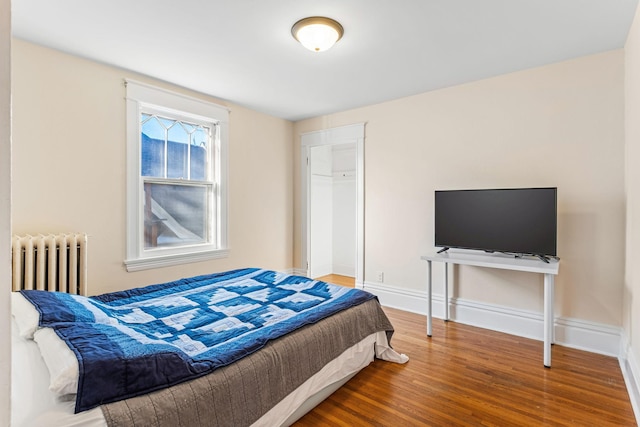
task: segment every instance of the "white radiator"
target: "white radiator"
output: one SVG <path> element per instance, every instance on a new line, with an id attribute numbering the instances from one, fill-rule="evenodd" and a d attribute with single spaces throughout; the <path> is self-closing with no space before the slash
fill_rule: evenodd
<path id="1" fill-rule="evenodd" d="M 12 251 L 12 263 L 13 291 L 38 289 L 37 290 L 57 291 L 74 294 L 87 295 L 87 235 L 83 233 L 69 233 L 67 234 L 27 236 L 13 236 Z"/>

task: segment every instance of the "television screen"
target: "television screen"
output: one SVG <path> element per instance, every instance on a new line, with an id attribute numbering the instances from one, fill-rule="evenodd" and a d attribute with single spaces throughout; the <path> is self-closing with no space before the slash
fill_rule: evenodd
<path id="1" fill-rule="evenodd" d="M 458 248 L 544 256 L 556 256 L 557 232 L 557 188 L 520 188 L 514 189 L 460 190 L 435 191 L 435 246 L 445 248 Z"/>

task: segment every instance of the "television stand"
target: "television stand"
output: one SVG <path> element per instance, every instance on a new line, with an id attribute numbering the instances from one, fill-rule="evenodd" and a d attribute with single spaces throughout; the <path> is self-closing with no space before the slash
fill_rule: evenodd
<path id="1" fill-rule="evenodd" d="M 502 254 L 490 254 L 458 251 L 443 253 L 434 253 L 422 256 L 421 259 L 428 262 L 428 284 L 427 294 L 428 298 L 427 317 L 427 336 L 432 337 L 432 262 L 445 262 L 444 305 L 444 320 L 449 321 L 448 272 L 448 264 L 468 265 L 482 267 L 539 273 L 544 275 L 544 342 L 543 361 L 545 367 L 551 368 L 551 345 L 554 339 L 554 281 L 559 269 L 559 263 L 555 256 L 556 262 L 551 262 L 548 258 L 546 262 L 533 259 L 516 258 Z"/>

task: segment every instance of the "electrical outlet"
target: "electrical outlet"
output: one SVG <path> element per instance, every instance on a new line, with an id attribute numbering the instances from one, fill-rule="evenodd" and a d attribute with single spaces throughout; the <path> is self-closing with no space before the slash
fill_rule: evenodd
<path id="1" fill-rule="evenodd" d="M 377 281 L 381 283 L 384 282 L 384 272 L 381 271 L 377 273 Z"/>

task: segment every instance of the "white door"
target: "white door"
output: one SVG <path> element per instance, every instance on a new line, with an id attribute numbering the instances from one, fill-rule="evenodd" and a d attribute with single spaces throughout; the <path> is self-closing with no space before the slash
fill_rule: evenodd
<path id="1" fill-rule="evenodd" d="M 309 277 L 316 278 L 333 273 L 333 187 L 332 164 L 332 146 L 328 145 L 310 147 L 309 154 L 310 184 L 309 189 L 309 219 L 310 223 L 309 232 L 310 251 L 309 256 Z"/>

